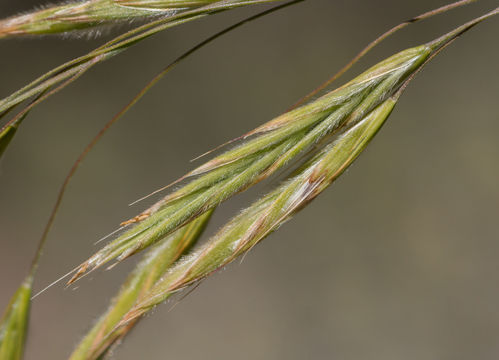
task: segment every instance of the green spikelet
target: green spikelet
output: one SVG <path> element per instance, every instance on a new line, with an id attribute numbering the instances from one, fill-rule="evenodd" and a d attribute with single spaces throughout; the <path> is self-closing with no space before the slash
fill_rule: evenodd
<path id="1" fill-rule="evenodd" d="M 137 223 L 134 227 L 110 243 L 85 262 L 70 282 L 74 281 L 87 271 L 98 267 L 114 259 L 121 260 L 153 244 L 179 227 L 219 204 L 238 192 L 242 191 L 274 173 L 299 156 L 344 128 L 353 126 L 377 106 L 390 97 L 403 82 L 420 67 L 433 51 L 429 46 L 424 45 L 403 51 L 378 64 L 342 87 L 327 94 L 312 102 L 280 116 L 243 136 L 243 143 L 195 169 L 181 179 L 192 178 L 190 182 L 165 197 L 153 206 L 125 224 Z"/>
<path id="2" fill-rule="evenodd" d="M 150 0 L 88 0 L 81 2 L 72 2 L 39 10 L 5 19 L 0 21 L 0 37 L 65 33 L 126 21 L 139 20 L 152 17 L 166 17 L 174 15 L 179 12 L 207 5 L 218 0 L 199 0 L 195 1 L 181 0 L 162 0 L 158 1 Z"/>
<path id="3" fill-rule="evenodd" d="M 391 112 L 396 102 L 395 96 L 386 100 L 364 117 L 355 125 L 347 130 L 343 131 L 333 143 L 327 146 L 306 164 L 299 173 L 246 209 L 239 215 L 234 218 L 213 236 L 208 243 L 183 262 L 174 267 L 165 277 L 161 278 L 150 291 L 148 296 L 138 303 L 124 318 L 120 325 L 126 327 L 129 321 L 133 321 L 177 291 L 205 278 L 213 272 L 229 263 L 249 250 L 281 225 L 293 214 L 307 204 L 331 184 L 358 156 L 379 130 Z"/>
<path id="4" fill-rule="evenodd" d="M 32 278 L 30 275 L 21 285 L 12 298 L 6 310 L 0 323 L 0 360 L 19 360 L 22 358 L 26 336 L 30 306 L 30 301 L 32 289 Z"/>
<path id="5" fill-rule="evenodd" d="M 118 339 L 122 338 L 135 324 L 130 322 L 126 328 L 122 328 L 111 337 L 109 335 L 135 303 L 145 297 L 152 286 L 179 257 L 187 252 L 198 240 L 212 215 L 212 211 L 209 211 L 160 242 L 149 251 L 128 278 L 120 290 L 119 294 L 115 297 L 106 313 L 102 315 L 80 343 L 71 356 L 71 360 L 97 359 L 102 354 Z"/>

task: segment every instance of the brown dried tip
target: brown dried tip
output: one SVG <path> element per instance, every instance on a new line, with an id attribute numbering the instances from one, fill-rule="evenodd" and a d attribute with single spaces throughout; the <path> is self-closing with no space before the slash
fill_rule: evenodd
<path id="1" fill-rule="evenodd" d="M 89 264 L 87 263 L 85 263 L 81 265 L 79 269 L 73 277 L 68 281 L 66 285 L 70 285 L 80 278 L 87 270 L 89 266 Z"/>
<path id="2" fill-rule="evenodd" d="M 144 220 L 150 216 L 150 211 L 146 211 L 126 221 L 120 223 L 120 226 L 125 226 L 133 223 L 137 223 L 143 220 Z"/>
<path id="3" fill-rule="evenodd" d="M 17 28 L 16 24 L 11 24 L 11 20 L 3 20 L 5 21 L 0 21 L 0 38 L 12 35 L 18 35 L 26 33 L 21 30 L 17 29 Z"/>

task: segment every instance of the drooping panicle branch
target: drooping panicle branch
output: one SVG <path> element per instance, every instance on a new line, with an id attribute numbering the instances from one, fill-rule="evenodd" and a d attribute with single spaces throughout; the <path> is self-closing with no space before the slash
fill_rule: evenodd
<path id="1" fill-rule="evenodd" d="M 93 29 L 92 33 L 97 33 L 100 27 L 112 24 L 157 18 L 166 18 L 174 16 L 179 13 L 219 2 L 219 0 L 87 0 L 67 2 L 61 5 L 48 6 L 42 9 L 11 17 L 0 21 L 0 38 L 13 36 L 57 34 L 62 33 L 66 34 L 83 30 Z"/>

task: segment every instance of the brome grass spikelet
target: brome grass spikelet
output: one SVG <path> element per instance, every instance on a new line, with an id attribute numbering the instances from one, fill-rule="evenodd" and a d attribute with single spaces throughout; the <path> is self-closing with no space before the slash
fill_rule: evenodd
<path id="1" fill-rule="evenodd" d="M 96 359 L 108 350 L 111 345 L 118 339 L 122 338 L 133 326 L 135 322 L 129 323 L 127 327 L 122 327 L 119 332 L 114 332 L 114 338 L 110 340 L 109 335 L 121 320 L 124 315 L 131 309 L 136 302 L 141 300 L 155 283 L 164 273 L 179 257 L 188 252 L 191 247 L 196 243 L 204 230 L 213 212 L 209 211 L 163 240 L 151 249 L 137 265 L 121 288 L 118 294 L 112 301 L 107 311 L 99 319 L 83 339 L 70 357 L 71 360 L 79 360 Z"/>
<path id="2" fill-rule="evenodd" d="M 118 23 L 155 18 L 168 18 L 183 12 L 219 2 L 219 0 L 88 0 L 84 1 L 75 1 L 53 6 L 0 20 L 0 38 L 13 36 L 34 35 L 42 35 L 60 33 L 66 33 Z M 280 0 L 267 0 L 271 2 Z"/>
<path id="3" fill-rule="evenodd" d="M 391 96 L 407 77 L 414 73 L 430 55 L 432 51 L 431 47 L 425 45 L 403 51 L 383 61 L 345 85 L 308 104 L 286 113 L 243 136 L 246 141 L 194 170 L 183 177 L 194 177 L 194 179 L 162 199 L 150 208 L 125 224 L 137 223 L 86 261 L 70 282 L 74 281 L 87 271 L 94 269 L 114 259 L 121 260 L 149 246 L 206 211 L 216 206 L 233 195 L 266 178 L 321 141 L 346 127 L 352 127 L 374 108 Z"/>

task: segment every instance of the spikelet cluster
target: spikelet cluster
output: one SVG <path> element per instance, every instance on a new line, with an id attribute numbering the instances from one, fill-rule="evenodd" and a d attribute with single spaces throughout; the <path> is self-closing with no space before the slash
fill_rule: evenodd
<path id="1" fill-rule="evenodd" d="M 242 144 L 218 156 L 190 172 L 180 179 L 188 182 L 169 194 L 145 211 L 126 223 L 133 227 L 107 245 L 82 264 L 71 283 L 85 273 L 113 260 L 122 260 L 148 247 L 206 211 L 215 207 L 233 195 L 244 190 L 281 169 L 291 161 L 346 128 L 354 126 L 375 108 L 391 96 L 411 74 L 415 72 L 433 51 L 425 45 L 406 50 L 383 61 L 345 85 L 303 106 L 284 114 L 244 135 Z"/>
<path id="2" fill-rule="evenodd" d="M 164 239 L 150 249 L 128 277 L 118 293 L 112 301 L 108 309 L 98 320 L 76 348 L 70 358 L 72 360 L 97 359 L 111 347 L 115 341 L 124 337 L 134 325 L 136 321 L 132 321 L 117 331 L 113 331 L 127 312 L 138 302 L 148 295 L 149 290 L 171 265 L 191 248 L 198 241 L 213 212 L 209 211 Z"/>
<path id="3" fill-rule="evenodd" d="M 473 26 L 499 12 L 498 8 L 427 44 L 403 51 L 383 61 L 345 85 L 305 105 L 282 115 L 239 138 L 240 144 L 200 166 L 179 179 L 180 186 L 148 209 L 122 224 L 128 229 L 81 265 L 70 283 L 87 273 L 111 261 L 120 261 L 147 248 L 148 253 L 131 274 L 110 306 L 75 350 L 70 359 L 99 359 L 131 329 L 141 316 L 176 292 L 198 283 L 211 274 L 246 253 L 322 192 L 352 164 L 386 121 L 407 84 L 422 67 L 444 47 Z M 118 53 L 134 43 L 166 28 L 215 12 L 238 6 L 275 1 L 271 0 L 226 0 L 222 1 L 154 0 L 92 0 L 40 10 L 38 15 L 56 10 L 49 16 L 28 19 L 34 33 L 65 31 L 135 16 L 152 11 L 185 11 L 188 15 L 157 22 L 140 28 L 141 34 L 131 33 L 113 40 L 104 46 L 49 73 L 0 102 L 0 117 L 19 103 L 35 95 L 41 95 L 61 82 L 63 86 L 96 63 Z M 303 155 L 307 161 L 279 186 L 238 214 L 195 251 L 189 252 L 201 234 L 215 207 L 229 198 L 286 167 Z M 29 275 L 14 295 L 0 323 L 0 359 L 21 360 L 26 334 L 33 280 L 39 251 Z M 0 156 L 14 134 L 20 121 L 9 123 L 0 130 Z M 23 24 L 19 17 L 15 28 L 13 20 L 0 22 L 0 37 L 15 34 Z M 126 10 L 108 19 L 98 15 L 98 6 L 119 6 Z M 66 19 L 73 23 L 74 28 L 64 28 Z M 108 8 L 105 14 L 110 16 L 114 13 Z"/>
<path id="4" fill-rule="evenodd" d="M 0 21 L 0 37 L 62 33 L 67 33 L 116 23 L 127 22 L 161 16 L 166 17 L 173 16 L 179 12 L 204 6 L 216 2 L 216 0 L 101 0 L 85 0 L 87 1 L 68 2 L 61 5 L 50 6 L 42 9 L 5 19 Z"/>

